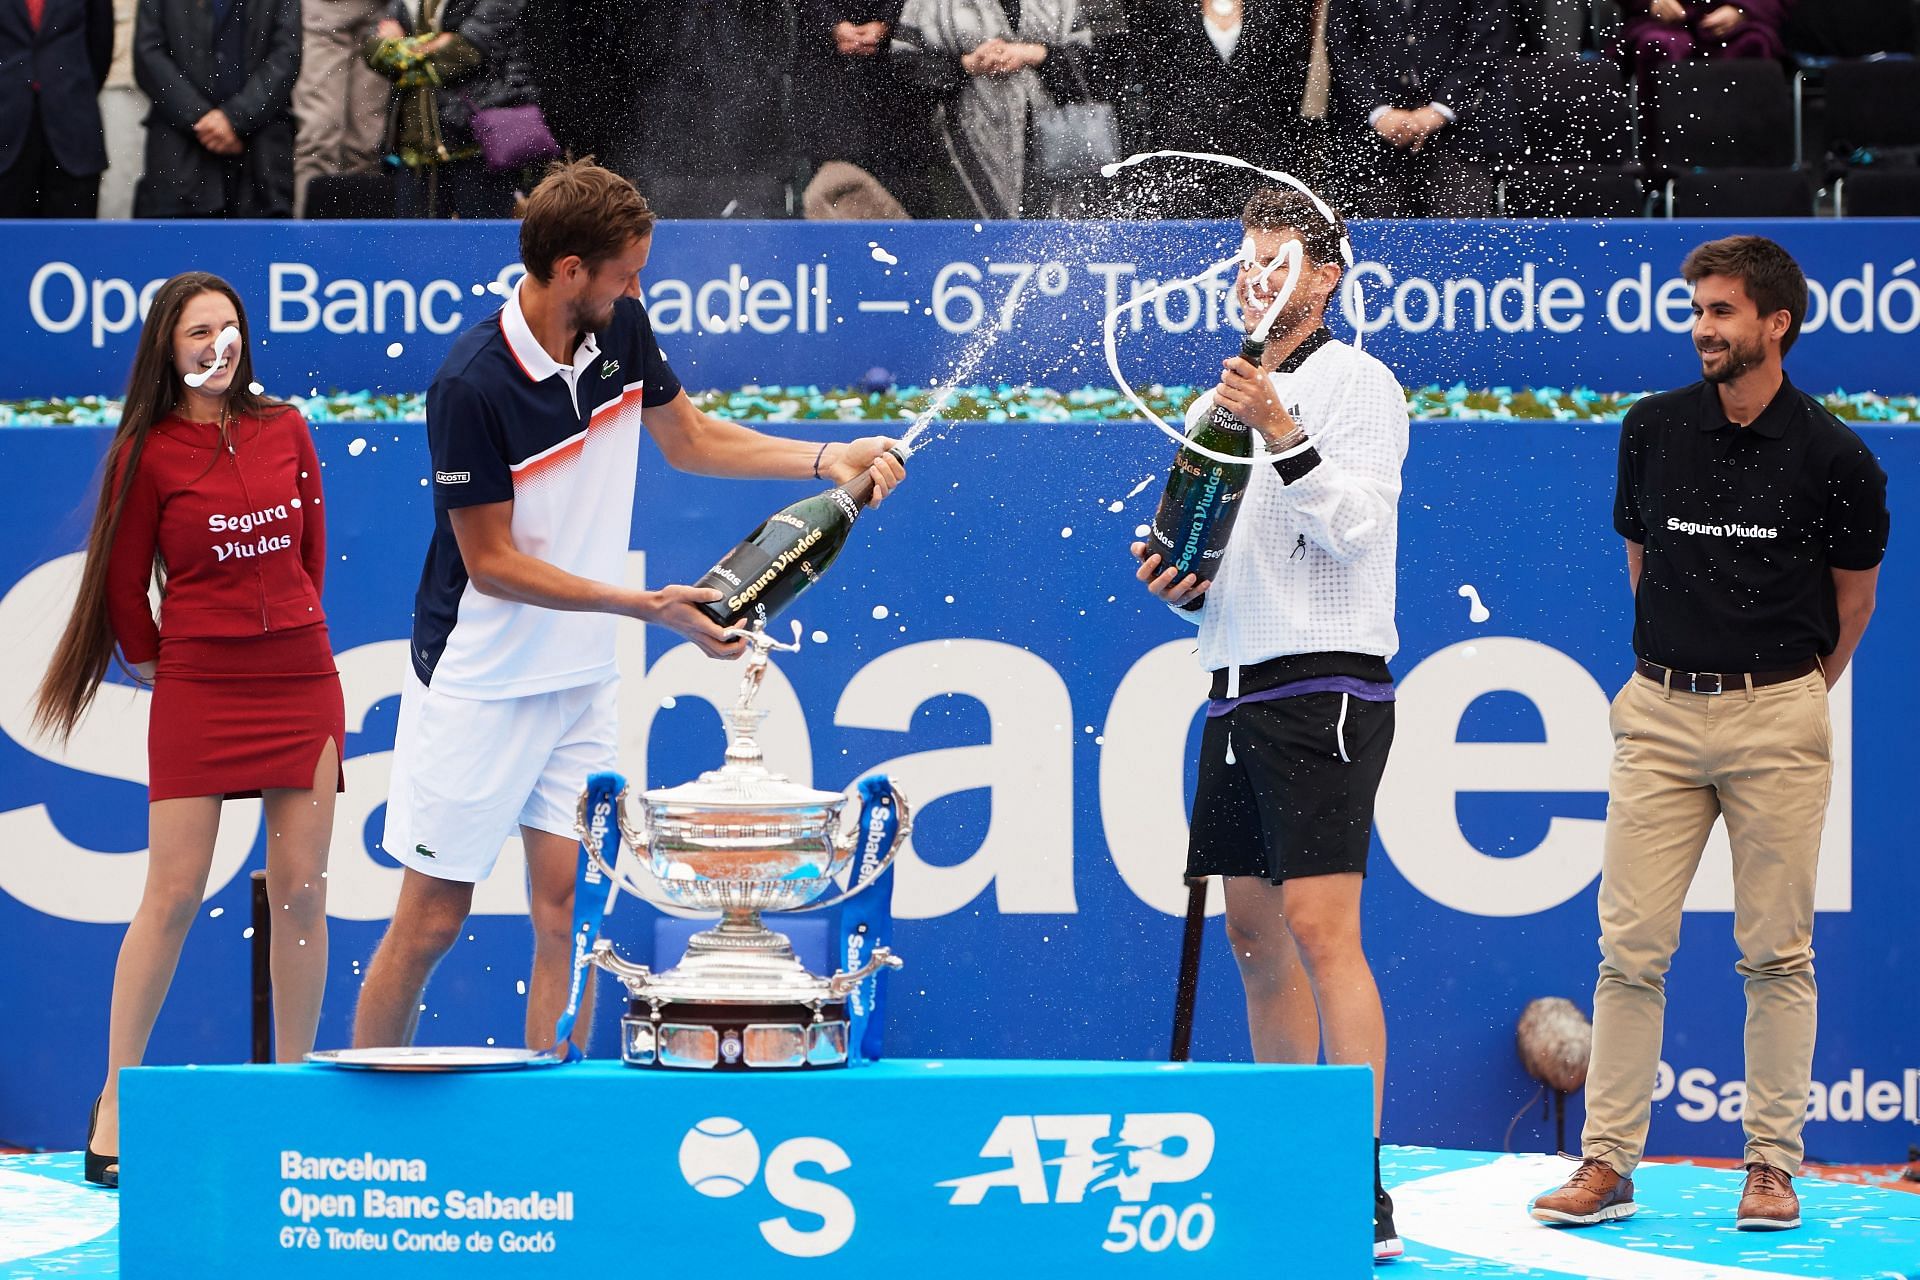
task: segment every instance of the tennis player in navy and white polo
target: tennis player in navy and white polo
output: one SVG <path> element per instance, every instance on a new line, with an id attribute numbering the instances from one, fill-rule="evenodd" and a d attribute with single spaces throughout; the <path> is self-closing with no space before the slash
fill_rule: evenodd
<path id="1" fill-rule="evenodd" d="M 654 215 L 630 182 L 588 161 L 556 164 L 528 198 L 519 236 L 526 275 L 500 312 L 461 335 L 428 390 L 427 413 L 436 523 L 416 598 L 409 676 L 401 704 L 383 846 L 406 869 L 393 920 L 366 973 L 353 1030 L 356 1047 L 410 1044 L 427 978 L 464 929 L 473 893 L 517 824 L 524 836 L 535 947 L 525 1023 L 528 1047 L 547 1048 L 568 992 L 577 799 L 589 774 L 615 765 L 618 617 L 669 627 L 715 658 L 739 657 L 744 642 L 723 632 L 692 605 L 720 594 L 679 584 L 648 591 L 620 585 L 630 544 L 642 426 L 674 468 L 708 475 L 846 481 L 871 468 L 877 502 L 905 476 L 883 437 L 825 444 L 773 437 L 701 413 L 688 399 L 654 339 L 637 280 L 650 252 Z M 590 1005 L 579 1016 L 577 1041 L 590 1025 Z"/>

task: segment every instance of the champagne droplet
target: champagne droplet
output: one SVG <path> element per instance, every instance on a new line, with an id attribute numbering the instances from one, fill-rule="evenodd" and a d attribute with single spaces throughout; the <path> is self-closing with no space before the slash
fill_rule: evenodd
<path id="1" fill-rule="evenodd" d="M 386 349 L 386 353 L 389 358 L 397 358 L 404 352 L 404 345 L 397 341 L 390 343 Z"/>
<path id="2" fill-rule="evenodd" d="M 872 610 L 871 615 L 874 620 L 883 620 L 890 616 L 890 611 L 887 606 L 881 605 L 875 605 Z"/>

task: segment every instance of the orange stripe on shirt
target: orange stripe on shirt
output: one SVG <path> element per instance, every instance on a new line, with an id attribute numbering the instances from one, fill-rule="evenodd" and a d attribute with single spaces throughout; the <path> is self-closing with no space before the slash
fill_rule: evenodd
<path id="1" fill-rule="evenodd" d="M 512 469 L 512 475 L 516 484 L 529 481 L 578 458 L 590 434 L 595 431 L 611 429 L 613 422 L 602 420 L 610 413 L 616 414 L 630 403 L 639 404 L 644 388 L 637 385 L 595 409 L 590 416 L 588 429 L 547 453 Z"/>

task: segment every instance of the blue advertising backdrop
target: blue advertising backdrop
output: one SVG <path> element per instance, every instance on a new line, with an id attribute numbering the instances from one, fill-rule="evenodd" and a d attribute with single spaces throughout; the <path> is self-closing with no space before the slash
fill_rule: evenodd
<path id="1" fill-rule="evenodd" d="M 1106 310 L 1235 251 L 1238 225 L 1219 223 L 785 223 L 663 223 L 643 281 L 656 329 L 686 385 L 703 389 L 758 384 L 846 386 L 876 364 L 922 386 L 931 378 L 1060 386 L 1110 385 L 1098 337 Z M 191 266 L 228 276 L 250 306 L 258 375 L 270 390 L 423 390 L 454 332 L 489 312 L 519 271 L 513 224 L 452 222 L 423 237 L 414 223 L 48 223 L 0 242 L 0 330 L 8 340 L 0 397 L 119 393 L 145 302 L 161 279 Z M 1688 380 L 1689 289 L 1677 274 L 1689 247 L 1728 232 L 1726 224 L 1656 220 L 1608 223 L 1421 221 L 1356 223 L 1347 322 L 1362 327 L 1405 383 L 1650 389 Z M 1920 320 L 1914 220 L 1800 220 L 1740 225 L 1778 237 L 1806 267 L 1813 293 L 1795 368 L 1808 388 L 1906 394 L 1920 389 L 1907 353 Z M 1141 330 L 1122 348 L 1134 381 L 1185 381 L 1213 368 L 1234 327 L 1223 286 L 1182 288 L 1138 309 Z"/>
<path id="2" fill-rule="evenodd" d="M 768 680 L 766 746 L 775 765 L 803 782 L 839 787 L 879 768 L 916 801 L 919 822 L 898 878 L 889 1052 L 907 1056 L 1154 1058 L 1166 1053 L 1180 925 L 1185 799 L 1205 685 L 1187 628 L 1135 583 L 1126 546 L 1153 504 L 1170 445 L 1146 426 L 961 424 L 940 429 L 899 494 L 865 518 L 830 576 L 793 608 L 810 641 Z M 1399 736 L 1381 803 L 1366 905 L 1368 941 L 1386 998 L 1392 1046 L 1385 1119 L 1388 1140 L 1493 1148 L 1533 1090 L 1512 1049 L 1515 1018 L 1529 998 L 1564 994 L 1586 1007 L 1596 964 L 1594 901 L 1607 760 L 1606 701 L 1628 672 L 1628 597 L 1609 513 L 1616 429 L 1608 425 L 1483 423 L 1416 427 L 1403 498 Z M 33 738 L 23 710 L 67 613 L 104 429 L 0 430 L 0 798 L 0 1138 L 74 1148 L 102 1067 L 113 956 L 144 872 L 145 694 L 116 683 L 64 750 Z M 1884 427 L 1863 432 L 1890 474 L 1895 538 L 1874 627 L 1836 703 L 1839 762 L 1821 885 L 1822 1020 L 1808 1149 L 1817 1158 L 1896 1160 L 1920 1127 L 1920 1031 L 1909 995 L 1920 872 L 1909 844 L 1917 692 L 1909 658 L 1920 638 L 1905 532 L 1919 522 L 1920 436 Z M 327 604 L 348 703 L 347 775 L 330 869 L 331 981 L 319 1042 L 344 1044 L 359 976 L 393 901 L 399 873 L 377 850 L 413 586 L 430 524 L 423 431 L 417 424 L 316 428 L 331 513 Z M 1737 1154 L 1742 1011 L 1726 869 L 1708 857 L 1675 967 L 1653 1151 Z M 206 901 L 150 1047 L 154 1063 L 237 1061 L 247 1056 L 247 869 L 263 858 L 258 802 L 229 802 Z M 738 672 L 636 624 L 623 630 L 622 770 L 653 785 L 676 784 L 717 763 L 722 743 L 712 701 L 731 699 Z M 517 1042 L 530 940 L 514 849 L 478 894 L 472 927 L 429 988 L 422 1039 L 444 1043 Z M 645 450 L 629 577 L 655 583 L 692 581 L 764 514 L 806 491 L 794 484 L 713 481 L 671 473 Z M 1207 934 L 1195 1051 L 1202 1060 L 1245 1059 L 1241 988 L 1216 921 Z M 651 955 L 656 915 L 623 900 L 606 930 L 630 956 Z M 1541 1150 L 1554 1140 L 1537 1107 L 1521 1119 L 1514 1142 Z M 602 995 L 595 1044 L 610 1054 L 616 1003 Z M 1465 585 L 1492 611 L 1471 621 Z"/>

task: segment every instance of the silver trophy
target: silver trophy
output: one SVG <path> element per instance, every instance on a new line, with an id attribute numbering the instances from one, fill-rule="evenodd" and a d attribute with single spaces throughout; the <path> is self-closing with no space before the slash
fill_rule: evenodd
<path id="1" fill-rule="evenodd" d="M 680 963 L 660 973 L 623 959 L 604 938 L 594 943 L 587 960 L 623 983 L 631 1003 L 622 1021 L 622 1056 L 627 1065 L 695 1069 L 807 1069 L 845 1066 L 849 1055 L 848 996 L 877 970 L 903 963 L 886 947 L 876 947 L 861 966 L 824 977 L 811 973 L 795 957 L 789 938 L 762 923 L 761 912 L 824 909 L 861 892 L 890 865 L 911 828 L 906 798 L 892 793 L 899 823 L 887 849 L 864 849 L 867 833 L 847 830 L 841 812 L 848 796 L 800 786 L 766 768 L 755 734 L 766 713 L 752 705 L 774 651 L 797 652 L 800 627 L 795 623 L 793 643 L 779 643 L 757 626 L 747 634 L 749 648 L 738 700 L 725 714 L 730 739 L 722 767 L 681 786 L 647 791 L 636 808 L 622 789 L 613 806 L 618 829 L 637 856 L 623 860 L 603 849 L 605 822 L 589 822 L 584 793 L 577 828 L 587 857 L 616 887 L 655 905 L 722 913 L 716 927 L 694 934 Z M 862 863 L 841 892 L 836 882 L 858 859 Z"/>

